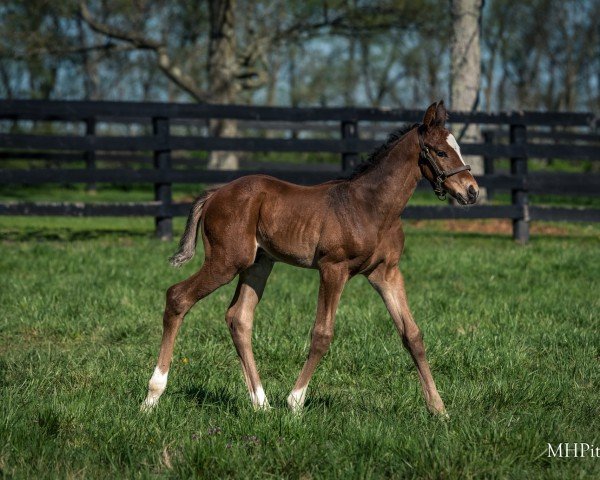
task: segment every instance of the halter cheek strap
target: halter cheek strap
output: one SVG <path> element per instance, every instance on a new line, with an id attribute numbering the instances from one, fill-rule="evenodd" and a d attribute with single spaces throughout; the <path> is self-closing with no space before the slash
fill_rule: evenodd
<path id="1" fill-rule="evenodd" d="M 418 137 L 420 148 L 420 153 L 419 164 L 427 164 L 431 169 L 435 176 L 434 180 L 430 182 L 437 197 L 441 200 L 446 200 L 446 191 L 443 186 L 443 183 L 446 179 L 463 171 L 471 171 L 471 165 L 464 165 L 448 170 L 443 170 L 437 163 L 431 154 L 428 147 L 425 145 L 422 133 L 419 126 Z"/>

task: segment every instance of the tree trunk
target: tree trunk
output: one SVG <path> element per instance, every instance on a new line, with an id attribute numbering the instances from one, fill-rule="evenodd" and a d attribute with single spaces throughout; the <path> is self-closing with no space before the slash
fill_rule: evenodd
<path id="1" fill-rule="evenodd" d="M 478 107 L 481 71 L 480 40 L 481 17 L 482 11 L 482 0 L 451 0 L 451 10 L 453 30 L 451 49 L 451 109 L 458 111 L 475 111 Z M 469 125 L 462 136 L 462 140 L 466 143 L 481 142 L 481 133 L 478 125 Z M 465 161 L 472 166 L 472 174 L 479 175 L 484 174 L 484 165 L 483 158 L 479 156 L 465 156 Z M 485 189 L 481 188 L 479 200 L 485 201 Z"/>
<path id="2" fill-rule="evenodd" d="M 235 102 L 238 91 L 236 80 L 237 71 L 236 44 L 234 25 L 235 0 L 209 0 L 210 37 L 209 42 L 208 76 L 211 103 L 227 104 Z M 209 168 L 216 169 L 238 169 L 239 165 L 236 152 L 225 151 L 211 152 L 209 163 Z M 213 120 L 211 124 L 211 134 L 216 137 L 235 137 L 237 133 L 237 122 L 232 120 Z"/>

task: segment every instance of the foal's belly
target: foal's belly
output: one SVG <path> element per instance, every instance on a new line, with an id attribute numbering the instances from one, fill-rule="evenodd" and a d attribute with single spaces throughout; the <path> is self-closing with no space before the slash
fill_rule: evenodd
<path id="1" fill-rule="evenodd" d="M 273 257 L 278 260 L 295 265 L 309 268 L 315 266 L 318 259 L 318 248 L 324 222 L 323 207 L 317 199 L 311 203 L 306 203 L 306 196 L 297 195 L 293 192 L 286 196 L 273 196 L 264 200 L 261 206 L 257 230 L 257 244 Z"/>
<path id="2" fill-rule="evenodd" d="M 275 259 L 298 266 L 309 268 L 315 266 L 317 258 L 317 249 L 321 224 L 312 216 L 297 216 L 293 211 L 285 215 L 278 215 L 277 221 L 269 222 L 259 222 L 257 236 L 258 246 L 262 248 Z"/>

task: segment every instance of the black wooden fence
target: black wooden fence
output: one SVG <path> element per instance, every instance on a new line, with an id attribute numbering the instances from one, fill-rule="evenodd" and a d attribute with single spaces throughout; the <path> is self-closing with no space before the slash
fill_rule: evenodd
<path id="1" fill-rule="evenodd" d="M 3 132 L 27 129 L 27 122 L 52 122 L 83 123 L 83 134 L 43 134 L 0 133 L 0 162 L 9 159 L 34 159 L 61 160 L 60 168 L 0 168 L 0 184 L 85 183 L 92 189 L 96 183 L 149 183 L 154 185 L 155 197 L 153 202 L 107 203 L 48 203 L 0 202 L 0 215 L 52 215 L 155 216 L 158 237 L 170 238 L 172 234 L 172 217 L 188 214 L 189 204 L 172 203 L 171 185 L 175 183 L 224 183 L 247 174 L 264 173 L 301 184 L 312 184 L 336 178 L 354 167 L 361 154 L 380 144 L 381 140 L 360 138 L 361 125 L 371 132 L 376 128 L 391 131 L 402 123 L 420 121 L 424 112 L 420 110 L 391 110 L 364 108 L 295 108 L 228 105 L 58 101 L 19 101 L 1 100 L 0 105 L 0 124 L 4 124 Z M 439 206 L 408 206 L 403 216 L 407 218 L 432 219 L 465 218 L 512 218 L 514 238 L 525 243 L 529 237 L 529 222 L 536 220 L 600 221 L 600 209 L 533 206 L 529 204 L 528 194 L 597 195 L 600 191 L 600 175 L 589 173 L 567 173 L 528 172 L 528 158 L 548 158 L 600 160 L 600 142 L 597 133 L 598 119 L 588 113 L 513 112 L 492 114 L 455 112 L 450 120 L 457 124 L 475 123 L 496 133 L 486 135 L 483 143 L 460 145 L 464 154 L 485 156 L 488 174 L 477 177 L 478 183 L 492 191 L 511 190 L 511 205 L 485 205 L 469 207 Z M 308 165 L 297 168 L 257 164 L 234 171 L 175 168 L 172 161 L 172 151 L 221 151 L 225 150 L 243 152 L 327 152 L 341 155 L 338 168 L 318 168 Z M 207 122 L 216 119 L 234 119 L 252 126 L 251 130 L 281 126 L 293 130 L 318 129 L 325 133 L 337 124 L 340 138 L 271 138 L 256 135 L 231 138 L 217 138 L 209 136 L 174 135 L 171 127 L 177 123 L 195 121 Z M 152 135 L 100 136 L 96 127 L 99 122 L 152 126 Z M 149 151 L 153 159 L 153 168 L 96 168 L 96 160 L 109 158 L 120 161 L 149 159 Z M 498 158 L 510 158 L 510 173 L 493 173 L 493 163 Z M 64 168 L 64 161 L 84 161 L 87 168 Z M 561 128 L 561 133 L 542 130 Z"/>

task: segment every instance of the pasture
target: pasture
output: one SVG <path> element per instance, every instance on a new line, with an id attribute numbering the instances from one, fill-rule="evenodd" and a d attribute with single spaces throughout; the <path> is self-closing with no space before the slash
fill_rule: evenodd
<path id="1" fill-rule="evenodd" d="M 154 241 L 150 219 L 58 219 L 1 217 L 0 228 L 0 476 L 11 478 L 169 478 L 173 477 L 232 478 L 579 478 L 600 476 L 600 458 L 547 458 L 547 443 L 584 442 L 600 446 L 600 333 L 598 326 L 600 279 L 600 228 L 562 224 L 555 236 L 533 236 L 529 246 L 515 245 L 506 234 L 453 232 L 428 222 L 408 223 L 406 249 L 401 264 L 414 317 L 424 332 L 429 361 L 451 418 L 447 422 L 430 416 L 425 409 L 415 368 L 403 347 L 380 298 L 362 277 L 348 283 L 340 302 L 334 342 L 310 385 L 305 413 L 298 418 L 289 413 L 284 402 L 305 359 L 316 302 L 318 273 L 277 264 L 257 310 L 253 341 L 256 358 L 272 411 L 253 412 L 224 317 L 234 284 L 222 288 L 196 306 L 186 318 L 177 342 L 168 386 L 156 411 L 146 416 L 138 411 L 158 354 L 165 289 L 198 269 L 202 254 L 180 270 L 170 268 L 166 260 L 177 244 Z M 176 233 L 183 231 L 182 219 L 175 221 Z"/>

